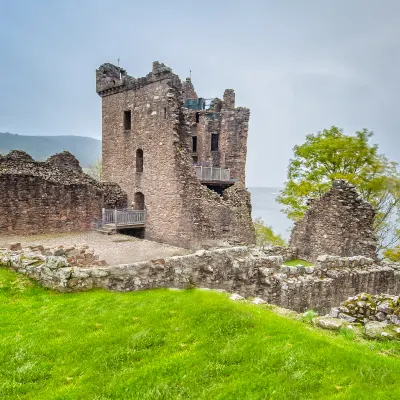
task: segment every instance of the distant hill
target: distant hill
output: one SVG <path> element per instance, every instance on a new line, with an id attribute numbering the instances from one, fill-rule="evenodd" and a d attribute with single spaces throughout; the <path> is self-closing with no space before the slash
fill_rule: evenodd
<path id="1" fill-rule="evenodd" d="M 92 164 L 101 157 L 101 141 L 93 138 L 77 136 L 30 136 L 7 133 L 0 133 L 0 154 L 5 154 L 12 150 L 22 150 L 30 154 L 36 161 L 42 161 L 54 154 L 66 150 L 72 153 L 79 161 L 82 167 L 86 167 Z"/>

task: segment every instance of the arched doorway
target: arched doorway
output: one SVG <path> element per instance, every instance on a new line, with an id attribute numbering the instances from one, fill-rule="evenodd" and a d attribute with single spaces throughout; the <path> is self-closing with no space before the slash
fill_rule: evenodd
<path id="1" fill-rule="evenodd" d="M 145 210 L 145 203 L 144 194 L 141 192 L 136 192 L 134 195 L 134 206 L 135 210 Z"/>

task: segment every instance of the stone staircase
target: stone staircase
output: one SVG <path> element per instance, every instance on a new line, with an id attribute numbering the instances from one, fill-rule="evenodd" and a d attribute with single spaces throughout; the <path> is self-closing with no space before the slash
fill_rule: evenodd
<path id="1" fill-rule="evenodd" d="M 115 224 L 105 224 L 100 228 L 96 228 L 95 230 L 100 233 L 109 235 L 114 234 L 116 233 Z"/>

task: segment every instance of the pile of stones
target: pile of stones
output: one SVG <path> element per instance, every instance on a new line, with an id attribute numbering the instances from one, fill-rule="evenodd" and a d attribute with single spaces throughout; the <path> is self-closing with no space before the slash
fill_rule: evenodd
<path id="1" fill-rule="evenodd" d="M 36 253 L 47 257 L 49 256 L 64 257 L 69 265 L 75 267 L 102 266 L 106 266 L 109 264 L 104 260 L 100 259 L 99 256 L 94 254 L 94 250 L 89 248 L 87 245 L 75 245 L 67 246 L 45 247 L 39 244 L 30 245 L 26 248 L 22 248 L 21 243 L 9 243 L 8 250 L 19 253 Z"/>
<path id="2" fill-rule="evenodd" d="M 332 330 L 338 330 L 344 328 L 352 328 L 360 326 L 365 337 L 373 339 L 391 339 L 400 340 L 400 296 L 397 296 L 385 294 L 373 295 L 362 293 L 356 296 L 350 297 L 337 308 L 332 308 L 330 314 L 322 317 L 317 317 L 313 319 L 313 323 L 322 328 Z"/>
<path id="3" fill-rule="evenodd" d="M 337 308 L 332 309 L 330 315 L 344 320 L 348 322 L 365 324 L 371 321 L 375 321 L 391 323 L 400 326 L 400 296 L 387 295 L 387 294 L 372 295 L 364 293 L 349 298 L 345 301 Z"/>

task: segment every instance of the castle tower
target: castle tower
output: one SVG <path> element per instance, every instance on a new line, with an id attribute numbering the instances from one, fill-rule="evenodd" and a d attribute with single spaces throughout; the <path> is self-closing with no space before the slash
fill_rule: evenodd
<path id="1" fill-rule="evenodd" d="M 117 183 L 128 193 L 128 201 L 137 209 L 146 209 L 147 215 L 145 237 L 149 239 L 187 247 L 201 246 L 207 242 L 216 244 L 225 241 L 233 243 L 254 243 L 254 230 L 252 226 L 250 196 L 244 186 L 244 169 L 245 155 L 238 164 L 242 169 L 235 181 L 231 180 L 218 193 L 210 192 L 197 176 L 193 163 L 192 139 L 189 117 L 196 123 L 196 111 L 188 109 L 184 103 L 184 92 L 189 87 L 192 95 L 196 94 L 192 85 L 188 80 L 183 86 L 178 76 L 163 64 L 154 61 L 152 71 L 145 77 L 136 79 L 127 75 L 126 71 L 111 64 L 102 64 L 96 72 L 96 90 L 102 99 L 103 177 L 104 181 Z M 228 136 L 227 130 L 232 119 L 218 122 L 218 134 Z M 236 112 L 232 104 L 232 93 L 228 93 L 226 102 L 229 115 Z M 236 146 L 227 139 L 225 144 L 220 149 Z M 214 166 L 222 166 L 229 165 L 224 162 Z"/>

